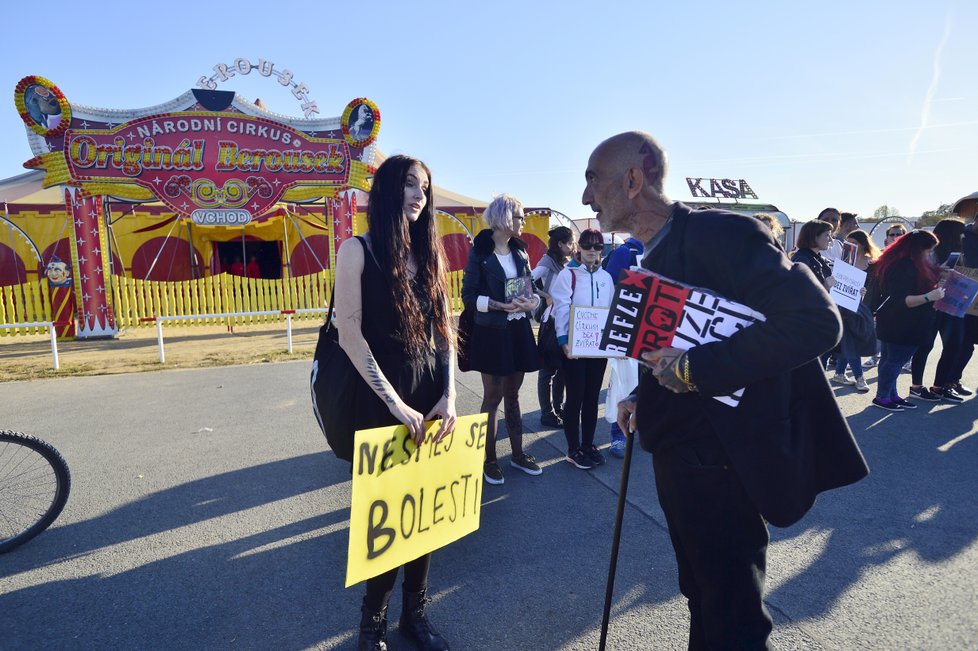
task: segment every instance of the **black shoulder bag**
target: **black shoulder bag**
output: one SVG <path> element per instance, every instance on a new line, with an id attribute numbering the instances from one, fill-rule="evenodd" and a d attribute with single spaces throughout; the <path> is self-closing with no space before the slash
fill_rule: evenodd
<path id="1" fill-rule="evenodd" d="M 356 386 L 363 380 L 345 352 L 338 343 L 338 334 L 332 318 L 335 295 L 335 282 L 331 294 L 330 305 L 326 321 L 321 328 L 314 356 L 310 380 L 313 411 L 330 447 L 338 458 L 353 462 L 355 425 L 351 407 Z"/>

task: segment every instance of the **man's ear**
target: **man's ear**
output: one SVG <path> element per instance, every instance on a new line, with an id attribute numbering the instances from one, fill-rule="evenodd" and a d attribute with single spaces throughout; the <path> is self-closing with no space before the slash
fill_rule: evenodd
<path id="1" fill-rule="evenodd" d="M 628 199 L 633 199 L 641 193 L 645 183 L 645 179 L 642 170 L 637 167 L 631 167 L 626 170 L 623 179 L 623 188 L 627 195 Z"/>

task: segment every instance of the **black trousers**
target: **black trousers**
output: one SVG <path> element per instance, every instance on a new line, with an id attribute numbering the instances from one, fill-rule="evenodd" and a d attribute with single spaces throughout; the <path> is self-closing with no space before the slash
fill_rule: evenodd
<path id="1" fill-rule="evenodd" d="M 653 455 L 656 486 L 677 559 L 680 590 L 687 599 L 691 618 L 689 640 L 689 651 L 737 650 L 742 651 L 770 649 L 767 639 L 774 625 L 762 601 L 766 569 L 766 553 L 769 537 L 766 523 L 746 494 L 718 440 L 711 434 L 705 437 L 683 443 Z"/>
<path id="2" fill-rule="evenodd" d="M 940 334 L 942 342 L 942 351 L 935 370 L 934 386 L 941 387 L 949 386 L 960 380 L 960 371 L 963 367 L 960 362 L 964 352 L 964 334 L 965 328 L 964 319 L 960 317 L 954 317 L 942 312 L 938 312 L 935 317 L 930 334 L 927 338 L 929 344 L 921 345 L 914 354 L 911 365 L 912 373 L 912 386 L 922 385 L 926 362 L 937 335 Z"/>
<path id="3" fill-rule="evenodd" d="M 394 588 L 399 568 L 395 568 L 385 573 L 366 580 L 366 592 L 364 603 L 369 610 L 376 612 L 387 606 Z M 418 592 L 426 589 L 431 558 L 431 553 L 404 564 L 404 589 L 409 592 Z"/>
<path id="4" fill-rule="evenodd" d="M 592 446 L 597 422 L 598 404 L 607 362 L 605 358 L 576 358 L 564 360 L 564 378 L 566 397 L 563 415 L 564 429 L 569 455 L 579 448 Z"/>
<path id="5" fill-rule="evenodd" d="M 978 344 L 978 316 L 970 315 L 965 315 L 964 319 L 962 349 L 955 371 L 954 381 L 959 383 L 964 370 L 967 366 L 971 359 L 974 351 L 974 346 Z"/>
<path id="6" fill-rule="evenodd" d="M 543 365 L 538 372 L 537 386 L 538 398 L 542 415 L 550 413 L 559 413 L 562 409 L 564 401 L 564 378 L 563 369 L 551 369 Z"/>

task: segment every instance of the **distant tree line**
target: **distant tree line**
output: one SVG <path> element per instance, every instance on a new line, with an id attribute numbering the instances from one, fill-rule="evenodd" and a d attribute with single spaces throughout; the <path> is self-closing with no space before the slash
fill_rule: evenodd
<path id="1" fill-rule="evenodd" d="M 951 210 L 951 204 L 943 203 L 935 210 L 924 211 L 917 222 L 917 226 L 933 226 L 943 219 L 954 216 Z M 872 218 L 863 218 L 862 221 L 882 221 L 888 218 L 901 216 L 900 210 L 895 207 L 883 204 L 874 211 Z"/>

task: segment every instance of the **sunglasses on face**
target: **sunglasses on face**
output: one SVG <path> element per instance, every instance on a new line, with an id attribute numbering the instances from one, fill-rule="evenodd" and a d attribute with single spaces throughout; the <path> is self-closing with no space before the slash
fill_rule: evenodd
<path id="1" fill-rule="evenodd" d="M 601 251 L 603 248 L 603 244 L 599 243 L 595 243 L 587 244 L 582 243 L 579 245 L 582 250 Z"/>
<path id="2" fill-rule="evenodd" d="M 886 237 L 898 237 L 902 235 L 904 233 L 897 231 L 893 232 L 886 232 Z"/>

